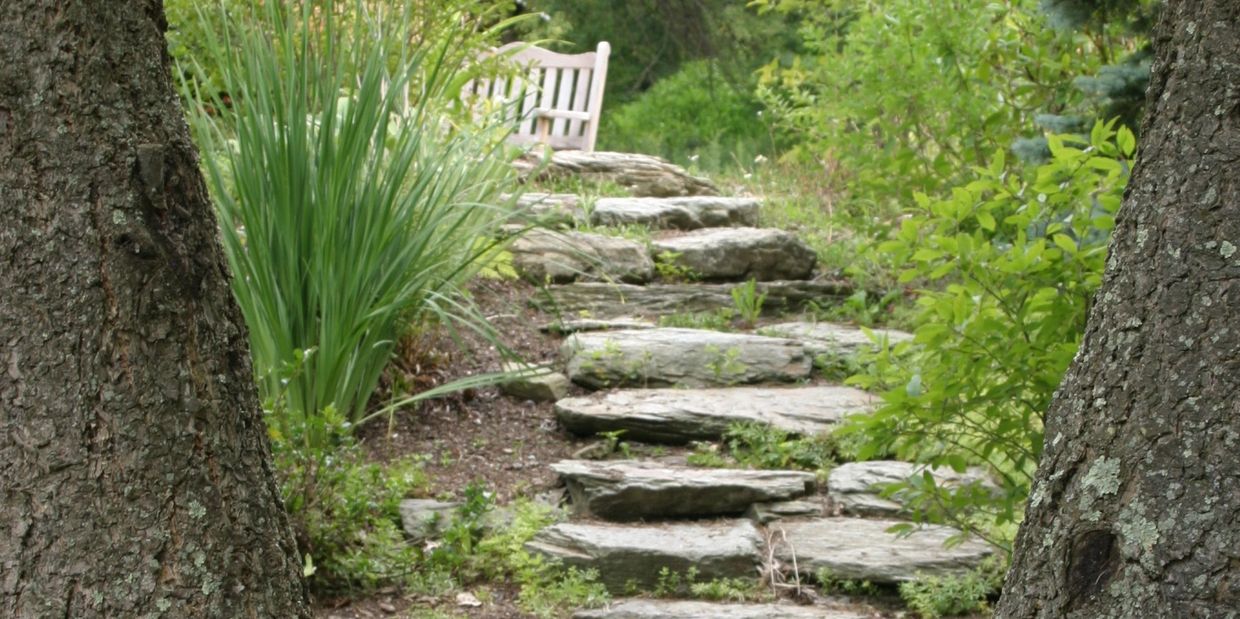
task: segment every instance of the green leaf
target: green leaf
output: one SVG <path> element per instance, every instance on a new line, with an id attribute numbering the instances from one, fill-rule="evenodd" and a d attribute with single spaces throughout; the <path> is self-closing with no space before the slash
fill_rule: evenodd
<path id="1" fill-rule="evenodd" d="M 1136 145 L 1136 141 L 1135 136 L 1129 128 L 1125 126 L 1120 126 L 1117 132 L 1116 138 L 1116 142 L 1122 154 L 1127 157 L 1131 157 L 1135 151 Z"/>
<path id="2" fill-rule="evenodd" d="M 1065 234 L 1056 234 L 1052 237 L 1053 243 L 1068 254 L 1075 256 L 1078 252 L 1078 247 L 1075 241 Z"/>

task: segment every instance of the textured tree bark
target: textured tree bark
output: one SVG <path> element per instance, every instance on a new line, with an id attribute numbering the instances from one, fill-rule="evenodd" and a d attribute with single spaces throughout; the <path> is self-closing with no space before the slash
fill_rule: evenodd
<path id="1" fill-rule="evenodd" d="M 0 306 L 0 617 L 309 617 L 293 536 L 280 503 L 248 358 L 244 326 L 228 289 L 226 265 L 192 144 L 172 86 L 161 0 L 2 0 L 0 8 Z"/>
<path id="2" fill-rule="evenodd" d="M 1081 349 L 1048 411 L 1045 448 L 997 618 L 1240 617 L 1240 70 L 1240 3 L 1233 0 L 1170 0 L 1155 33 L 1156 53 L 1141 152 L 1120 212 L 1103 283 Z"/>

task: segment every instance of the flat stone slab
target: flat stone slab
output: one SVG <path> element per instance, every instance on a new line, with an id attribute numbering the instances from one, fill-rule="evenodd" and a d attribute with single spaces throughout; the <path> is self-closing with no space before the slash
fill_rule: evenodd
<path id="1" fill-rule="evenodd" d="M 530 298 L 530 303 L 543 311 L 570 314 L 586 311 L 597 317 L 628 315 L 663 315 L 687 312 L 709 312 L 721 308 L 731 308 L 735 305 L 730 292 L 737 284 L 652 284 L 645 286 L 583 282 L 559 286 L 552 286 Z M 776 282 L 756 282 L 756 292 L 766 294 L 762 309 L 768 315 L 797 311 L 813 303 L 820 307 L 829 307 L 840 303 L 855 291 L 847 282 L 816 281 L 780 281 Z"/>
<path id="2" fill-rule="evenodd" d="M 852 612 L 818 607 L 787 604 L 730 604 L 694 601 L 632 599 L 619 601 L 603 609 L 581 610 L 572 615 L 574 619 L 866 619 L 871 616 Z"/>
<path id="3" fill-rule="evenodd" d="M 798 386 L 794 387 L 737 387 L 722 389 L 658 389 L 624 390 L 563 399 L 557 402 L 555 408 L 558 419 L 564 427 L 575 434 L 586 435 L 623 430 L 626 439 L 655 443 L 681 444 L 696 440 L 719 440 L 733 423 L 761 423 L 795 434 L 812 435 L 829 431 L 848 414 L 871 411 L 877 398 L 863 391 L 843 386 Z"/>
<path id="4" fill-rule="evenodd" d="M 751 506 L 745 515 L 759 524 L 766 524 L 778 520 L 799 517 L 820 517 L 825 515 L 825 504 L 817 497 L 803 500 L 786 501 L 767 503 L 757 503 Z"/>
<path id="5" fill-rule="evenodd" d="M 623 592 L 630 583 L 643 588 L 652 588 L 657 582 L 659 570 L 666 567 L 672 572 L 683 574 L 691 567 L 696 567 L 699 581 L 755 576 L 762 538 L 755 526 L 746 519 L 714 522 L 640 525 L 561 523 L 542 530 L 525 546 L 527 550 L 539 553 L 580 569 L 598 569 L 601 583 L 613 592 Z"/>
<path id="6" fill-rule="evenodd" d="M 881 497 L 882 486 L 904 481 L 914 476 L 920 476 L 928 468 L 923 465 L 899 461 L 867 461 L 842 464 L 832 469 L 828 478 L 828 495 L 834 506 L 851 515 L 896 516 L 904 511 L 903 505 L 895 499 Z M 981 483 L 992 489 L 996 488 L 983 470 L 976 468 L 967 469 L 964 473 L 958 473 L 948 467 L 930 469 L 936 484 L 942 486 L 957 486 L 970 483 Z"/>
<path id="7" fill-rule="evenodd" d="M 956 530 L 943 526 L 925 525 L 907 537 L 899 537 L 885 530 L 903 522 L 896 520 L 845 518 L 822 518 L 808 521 L 782 521 L 771 525 L 772 530 L 782 530 L 788 542 L 776 548 L 776 556 L 787 566 L 791 566 L 794 552 L 800 571 L 811 574 L 821 569 L 828 569 L 833 578 L 866 581 L 883 584 L 910 581 L 920 574 L 934 575 L 957 574 L 976 567 L 994 551 L 988 544 L 972 539 L 950 548 L 944 546 L 945 540 L 957 534 Z"/>
<path id="8" fill-rule="evenodd" d="M 783 230 L 745 227 L 704 229 L 673 237 L 654 240 L 651 245 L 651 252 L 655 257 L 666 254 L 675 255 L 671 262 L 677 266 L 689 270 L 700 279 L 708 281 L 743 281 L 751 279 L 759 281 L 810 279 L 817 264 L 817 253 L 793 234 Z"/>
<path id="9" fill-rule="evenodd" d="M 765 326 L 759 329 L 759 333 L 772 336 L 798 340 L 804 343 L 807 349 L 815 358 L 815 362 L 820 365 L 829 365 L 838 363 L 847 358 L 853 357 L 865 350 L 875 350 L 878 346 L 862 329 L 854 326 L 822 322 L 789 322 Z M 885 341 L 890 345 L 911 340 L 914 335 L 903 331 L 879 329 L 870 330 L 880 342 Z"/>
<path id="10" fill-rule="evenodd" d="M 671 386 L 703 387 L 770 382 L 790 382 L 807 378 L 812 370 L 811 358 L 799 342 L 779 338 L 693 329 L 659 328 L 572 334 L 562 345 L 560 353 L 567 366 L 566 373 L 573 382 L 591 388 L 618 386 L 656 387 Z"/>
<path id="11" fill-rule="evenodd" d="M 401 501 L 399 508 L 403 530 L 413 541 L 420 541 L 438 536 L 447 528 L 459 507 L 459 503 L 453 502 L 445 502 L 429 499 L 406 499 Z"/>
<path id="12" fill-rule="evenodd" d="M 516 206 L 521 210 L 522 220 L 538 222 L 544 225 L 565 225 L 586 220 L 585 212 L 581 205 L 581 198 L 575 194 L 561 193 L 540 193 L 532 192 L 522 194 L 516 198 Z M 499 200 L 506 201 L 511 199 L 511 195 L 501 195 Z"/>
<path id="13" fill-rule="evenodd" d="M 681 167 L 660 158 L 647 155 L 601 151 L 589 152 L 566 150 L 554 152 L 549 161 L 544 161 L 540 152 L 534 152 L 517 160 L 514 165 L 520 174 L 527 176 L 538 174 L 542 177 L 578 176 L 608 180 L 624 187 L 635 196 L 665 197 L 680 196 L 719 195 L 719 189 L 707 179 L 691 175 Z"/>
<path id="14" fill-rule="evenodd" d="M 544 332 L 563 334 L 582 332 L 634 329 L 646 329 L 658 327 L 653 321 L 637 318 L 618 317 L 613 319 L 574 318 L 567 318 L 542 325 L 539 329 Z"/>
<path id="15" fill-rule="evenodd" d="M 631 283 L 643 283 L 653 278 L 654 264 L 643 244 L 628 239 L 574 231 L 560 232 L 543 229 L 531 229 L 515 240 L 508 248 L 513 257 L 513 268 L 525 279 L 535 284 L 563 283 L 581 280 L 621 281 Z"/>
<path id="16" fill-rule="evenodd" d="M 596 201 L 590 214 L 591 223 L 604 226 L 634 224 L 657 228 L 689 230 L 711 227 L 757 226 L 760 202 L 753 198 L 702 196 L 668 198 L 601 198 Z"/>
<path id="17" fill-rule="evenodd" d="M 814 474 L 798 471 L 713 469 L 669 466 L 640 461 L 606 461 L 566 460 L 550 466 L 566 484 L 574 508 L 580 513 L 616 521 L 667 518 L 706 517 L 741 514 L 755 503 L 790 500 L 815 492 L 816 482 Z"/>
<path id="18" fill-rule="evenodd" d="M 571 383 L 565 375 L 547 368 L 512 362 L 505 362 L 502 366 L 502 371 L 508 373 L 520 373 L 517 377 L 500 384 L 499 388 L 502 393 L 517 398 L 539 402 L 556 401 L 565 397 L 569 390 Z"/>

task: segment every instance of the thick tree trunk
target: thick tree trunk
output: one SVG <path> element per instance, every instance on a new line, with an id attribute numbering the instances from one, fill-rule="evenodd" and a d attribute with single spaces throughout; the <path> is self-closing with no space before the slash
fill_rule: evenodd
<path id="1" fill-rule="evenodd" d="M 1156 52 L 1141 153 L 1120 213 L 1104 280 L 1082 347 L 1048 413 L 1045 449 L 997 616 L 1007 618 L 1240 617 L 1240 3 L 1235 0 L 1170 0 L 1155 34 Z"/>
<path id="2" fill-rule="evenodd" d="M 0 617 L 308 617 L 293 537 L 280 503 L 248 358 L 244 328 L 228 289 L 226 267 L 194 151 L 172 86 L 161 1 L 1 0 L 0 5 L 0 373 Z"/>

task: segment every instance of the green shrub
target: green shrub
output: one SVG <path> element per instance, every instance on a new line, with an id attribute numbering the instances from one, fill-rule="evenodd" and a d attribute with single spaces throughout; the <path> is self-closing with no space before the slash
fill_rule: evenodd
<path id="1" fill-rule="evenodd" d="M 707 60 L 687 63 L 675 73 L 660 80 L 633 101 L 604 112 L 600 129 L 600 147 L 607 150 L 656 154 L 684 164 L 694 163 L 705 169 L 719 170 L 739 162 L 748 162 L 758 155 L 771 156 L 775 149 L 775 140 L 759 111 L 762 107 L 746 87 L 727 82 Z"/>
<path id="2" fill-rule="evenodd" d="M 312 418 L 315 423 L 328 423 L 327 433 L 337 445 L 331 448 L 307 447 L 298 435 L 301 429 L 294 429 L 286 439 L 273 439 L 273 451 L 283 496 L 301 553 L 306 557 L 309 584 L 316 590 L 371 589 L 402 583 L 421 563 L 420 550 L 405 543 L 398 506 L 404 498 L 426 492 L 429 480 L 417 459 L 400 459 L 385 466 L 366 462 L 360 449 L 353 443 L 340 418 L 329 409 L 325 415 Z"/>
<path id="3" fill-rule="evenodd" d="M 1003 571 L 996 569 L 994 563 L 961 574 L 936 576 L 920 575 L 911 581 L 901 583 L 899 587 L 900 596 L 908 607 L 924 619 L 936 619 L 947 616 L 989 612 L 988 596 L 997 590 L 1002 583 Z"/>
<path id="4" fill-rule="evenodd" d="M 961 469 L 979 463 L 994 472 L 1002 489 L 998 496 L 972 484 L 953 489 L 936 487 L 929 475 L 906 485 L 905 495 L 926 519 L 948 521 L 1008 546 L 987 527 L 1013 523 L 1022 510 L 1043 445 L 1043 415 L 1080 343 L 1091 301 L 1101 281 L 1109 235 L 1126 184 L 1135 143 L 1131 131 L 1099 123 L 1087 143 L 1076 144 L 1051 136 L 1052 160 L 1022 176 L 1006 173 L 1001 151 L 987 168 L 975 169 L 976 178 L 940 199 L 917 196 L 918 211 L 906 220 L 894 238 L 878 247 L 903 265 L 902 281 L 924 284 L 917 306 L 915 340 L 869 358 L 870 370 L 849 380 L 854 384 L 882 392 L 882 405 L 870 415 L 856 416 L 836 434 L 862 436 L 861 459 L 889 451 L 904 459 Z"/>
<path id="5" fill-rule="evenodd" d="M 837 0 L 756 0 L 758 7 L 802 14 L 806 22 L 802 32 L 809 52 L 792 62 L 772 62 L 764 71 L 759 96 L 784 127 L 799 138 L 794 155 L 805 160 L 839 162 L 835 169 L 847 189 L 844 206 L 851 211 L 876 211 L 887 218 L 907 206 L 917 192 L 934 194 L 961 181 L 993 151 L 1007 148 L 1032 126 L 1035 113 L 1075 105 L 1085 97 L 1070 84 L 1075 75 L 1094 72 L 1101 62 L 1095 43 L 1111 47 L 1111 31 L 1098 32 L 1095 38 L 1048 28 L 1037 6 L 1040 0 L 937 2 L 918 0 L 882 0 L 860 3 Z"/>
<path id="6" fill-rule="evenodd" d="M 190 110 L 197 139 L 202 149 L 233 278 L 233 289 L 246 320 L 259 388 L 266 398 L 283 391 L 288 414 L 304 420 L 332 407 L 352 424 L 365 420 L 368 403 L 398 338 L 411 324 L 460 323 L 486 334 L 491 330 L 458 291 L 495 250 L 490 239 L 508 212 L 489 205 L 507 184 L 510 171 L 500 149 L 502 130 L 451 124 L 444 110 L 455 103 L 452 86 L 456 74 L 448 55 L 459 39 L 446 30 L 436 43 L 411 44 L 402 26 L 421 3 L 410 0 L 389 7 L 400 19 L 383 19 L 363 11 L 361 4 L 336 4 L 320 0 L 291 4 L 261 3 L 246 20 L 231 15 L 223 31 L 213 32 L 204 40 L 230 101 L 213 95 Z M 277 431 L 288 434 L 290 419 L 277 417 Z M 301 370 L 291 375 L 285 370 L 294 364 Z"/>

